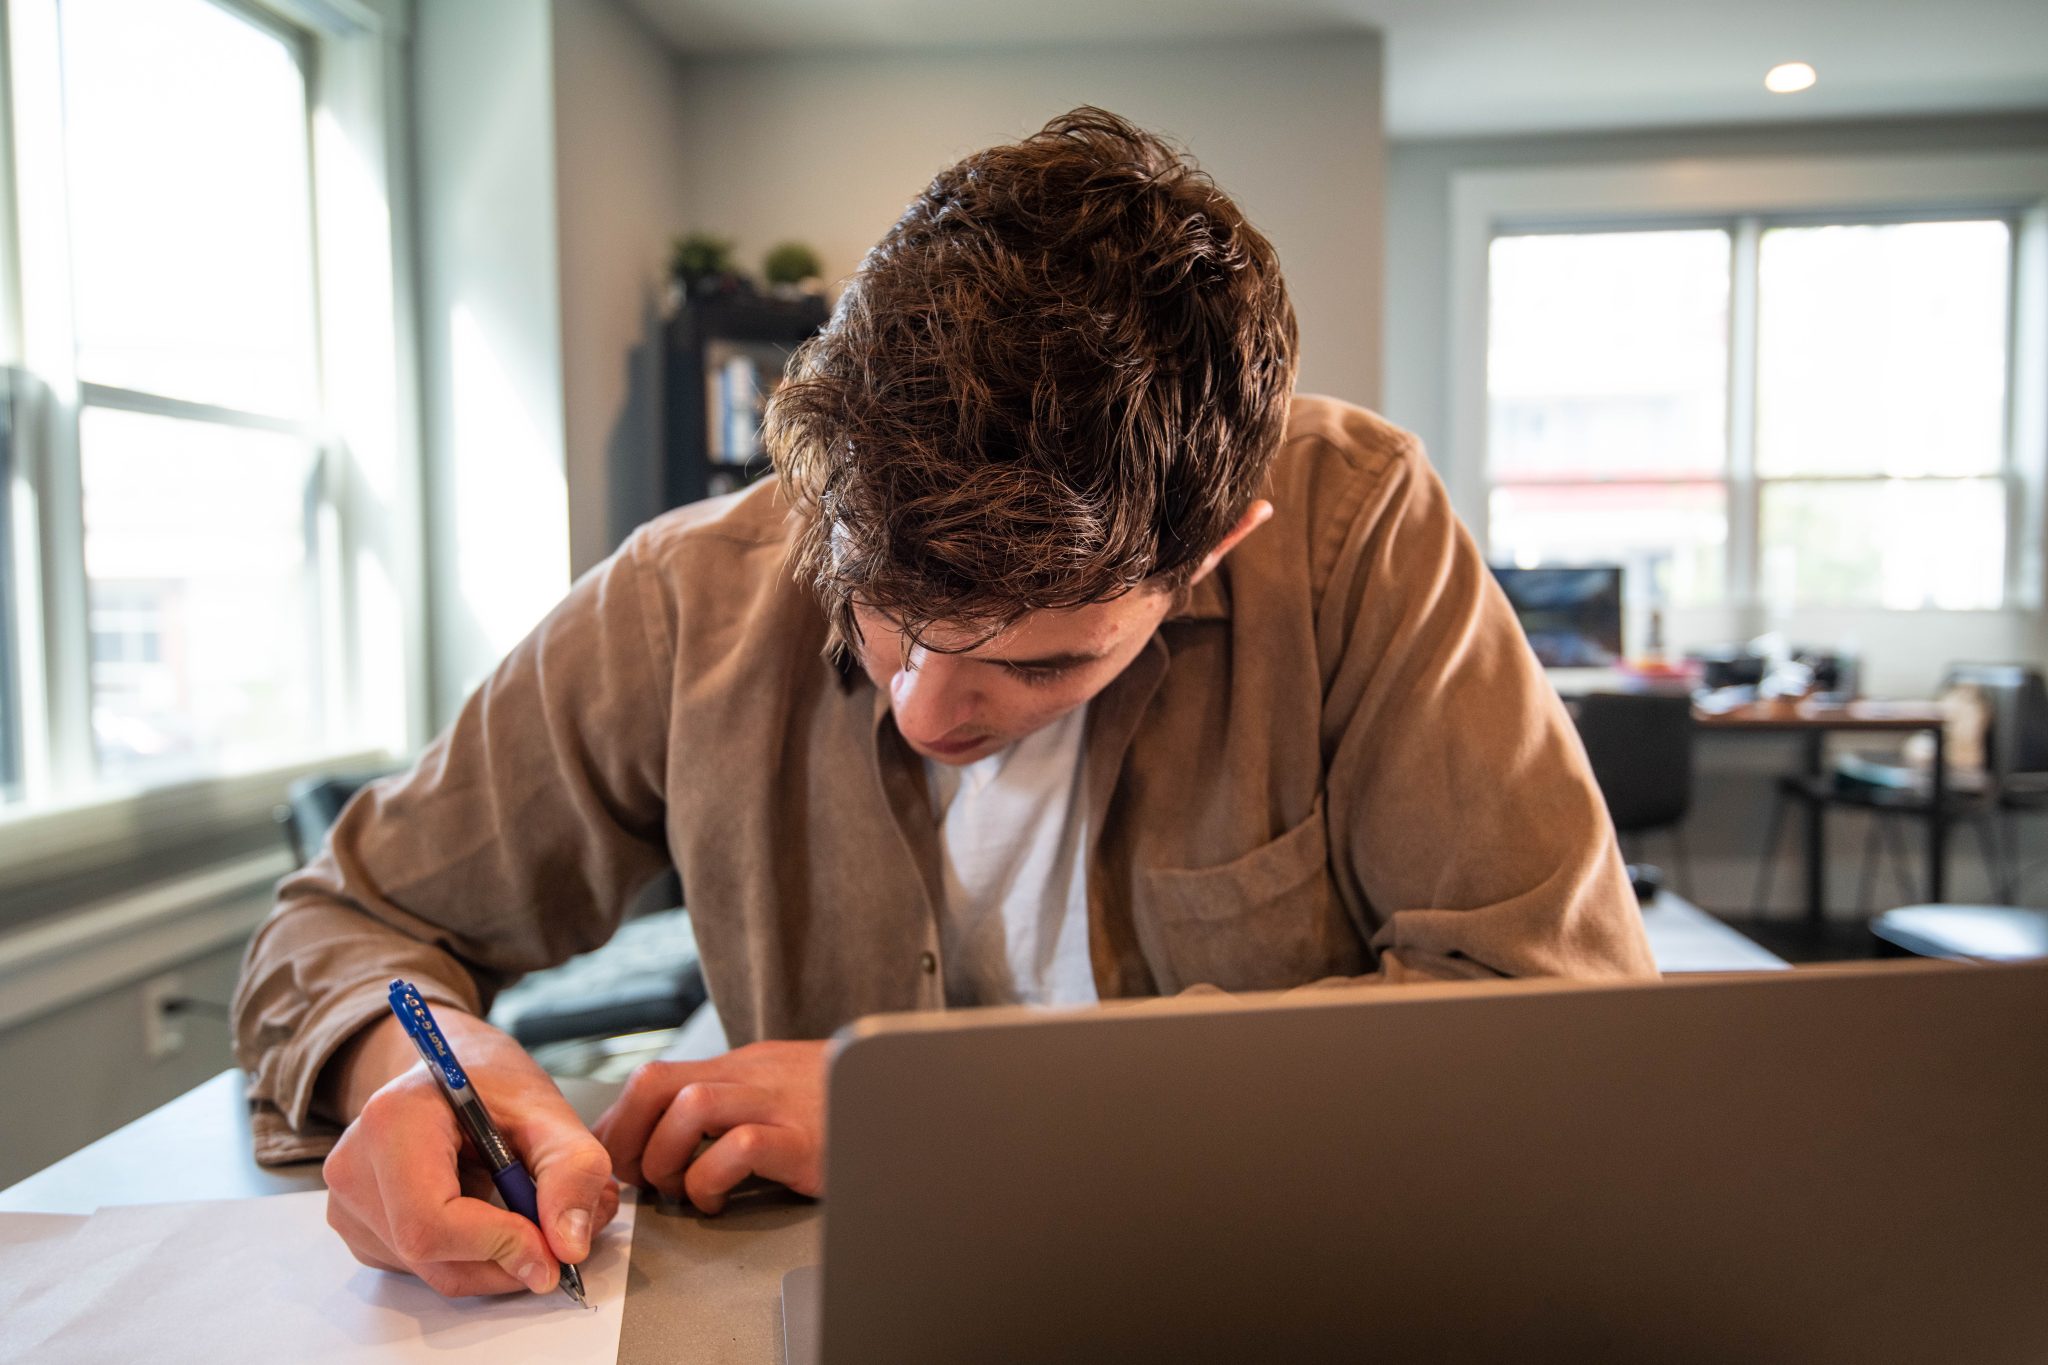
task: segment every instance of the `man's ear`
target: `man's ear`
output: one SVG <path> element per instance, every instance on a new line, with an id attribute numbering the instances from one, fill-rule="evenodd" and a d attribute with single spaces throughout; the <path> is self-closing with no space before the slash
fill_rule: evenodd
<path id="1" fill-rule="evenodd" d="M 1270 501 L 1260 499 L 1253 502 L 1240 519 L 1213 549 L 1206 555 L 1188 581 L 1190 586 L 1208 576 L 1232 549 L 1273 515 L 1274 509 Z"/>

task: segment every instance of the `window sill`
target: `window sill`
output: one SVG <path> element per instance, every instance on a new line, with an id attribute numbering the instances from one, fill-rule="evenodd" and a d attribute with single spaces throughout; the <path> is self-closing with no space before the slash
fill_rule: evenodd
<path id="1" fill-rule="evenodd" d="M 281 848 L 152 885 L 125 896 L 75 907 L 74 912 L 0 935 L 0 1030 L 105 992 L 134 979 L 243 940 L 268 910 L 270 884 L 290 869 L 290 859 Z"/>
<path id="2" fill-rule="evenodd" d="M 282 838 L 272 826 L 272 812 L 293 780 L 314 773 L 388 766 L 394 758 L 386 752 L 367 750 L 321 757 L 274 769 L 167 786 L 87 803 L 0 812 L 0 930 L 96 901 L 136 891 L 154 881 L 264 849 L 282 850 Z"/>

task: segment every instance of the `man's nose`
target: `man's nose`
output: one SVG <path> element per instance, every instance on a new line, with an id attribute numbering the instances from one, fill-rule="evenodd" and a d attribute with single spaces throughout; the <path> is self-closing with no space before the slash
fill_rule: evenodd
<path id="1" fill-rule="evenodd" d="M 898 729 L 913 742 L 930 743 L 941 740 L 969 719 L 973 709 L 973 692 L 962 661 L 950 655 L 932 652 L 921 647 L 913 649 L 907 662 L 890 680 L 893 708 Z"/>

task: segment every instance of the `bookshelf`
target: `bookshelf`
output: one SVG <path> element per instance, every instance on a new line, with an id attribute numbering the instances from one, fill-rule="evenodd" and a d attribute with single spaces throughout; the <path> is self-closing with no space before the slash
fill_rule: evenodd
<path id="1" fill-rule="evenodd" d="M 670 507 L 737 490 L 767 473 L 769 465 L 759 441 L 761 410 L 781 378 L 790 353 L 824 324 L 828 312 L 822 297 L 788 298 L 738 293 L 689 298 L 666 325 L 664 391 L 665 496 Z"/>

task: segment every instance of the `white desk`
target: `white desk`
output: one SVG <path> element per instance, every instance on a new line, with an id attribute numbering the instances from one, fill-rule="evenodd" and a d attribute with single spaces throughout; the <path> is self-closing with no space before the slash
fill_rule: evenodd
<path id="1" fill-rule="evenodd" d="M 775 1191 L 740 1197 L 717 1219 L 668 1206 L 643 1206 L 636 1224 L 630 1281 L 619 1354 L 621 1365 L 685 1360 L 713 1365 L 753 1365 L 780 1360 L 780 1280 L 785 1271 L 820 1259 L 821 1217 L 817 1204 Z M 229 1071 L 0 1193 L 0 1212 L 84 1213 L 105 1204 L 238 1198 L 322 1187 L 318 1163 L 268 1169 L 257 1166 L 250 1154 L 242 1076 Z M 1661 967 L 1670 972 L 1781 969 L 1786 963 L 1676 896 L 1666 895 L 1645 910 L 1644 921 Z M 608 1103 L 616 1087 L 569 1080 L 563 1091 L 588 1122 Z M 642 1294 L 653 1283 L 664 1287 L 661 1294 Z"/>
<path id="2" fill-rule="evenodd" d="M 1643 923 L 1659 968 L 1665 974 L 1787 969 L 1790 963 L 1673 893 L 1661 892 L 1643 911 Z"/>

